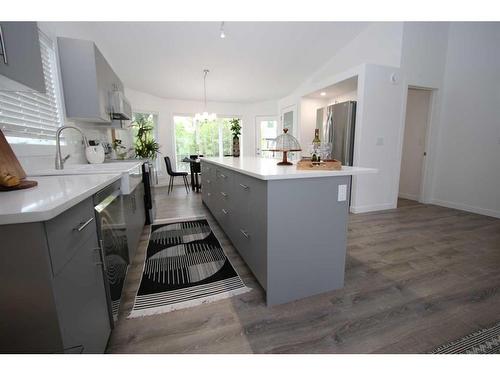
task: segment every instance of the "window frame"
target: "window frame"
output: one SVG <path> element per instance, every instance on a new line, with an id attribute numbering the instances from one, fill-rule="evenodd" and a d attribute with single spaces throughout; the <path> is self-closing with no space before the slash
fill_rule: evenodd
<path id="1" fill-rule="evenodd" d="M 175 166 L 179 165 L 179 161 L 177 159 L 177 154 L 176 149 L 177 143 L 176 136 L 175 121 L 175 117 L 191 117 L 194 121 L 195 113 L 173 113 L 171 118 L 172 120 L 172 148 L 174 156 Z M 233 115 L 217 114 L 217 120 L 222 118 L 225 119 L 229 119 L 238 118 L 240 121 L 242 129 L 240 136 L 240 154 L 242 153 L 243 125 L 243 120 L 242 115 Z M 218 133 L 219 151 L 219 155 L 223 155 L 223 139 L 222 128 L 223 127 L 219 126 Z"/>

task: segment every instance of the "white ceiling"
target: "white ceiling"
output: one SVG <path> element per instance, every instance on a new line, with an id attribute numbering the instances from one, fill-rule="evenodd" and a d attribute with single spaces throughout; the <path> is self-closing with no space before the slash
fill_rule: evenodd
<path id="1" fill-rule="evenodd" d="M 355 22 L 225 22 L 226 39 L 219 38 L 221 22 L 86 22 L 82 23 L 45 23 L 56 35 L 71 36 L 81 34 L 94 40 L 127 87 L 166 98 L 199 100 L 203 98 L 203 69 L 210 69 L 207 81 L 208 101 L 251 102 L 282 98 L 288 94 L 334 56 L 336 52 L 367 27 L 369 23 Z M 80 31 L 75 33 L 75 27 Z"/>

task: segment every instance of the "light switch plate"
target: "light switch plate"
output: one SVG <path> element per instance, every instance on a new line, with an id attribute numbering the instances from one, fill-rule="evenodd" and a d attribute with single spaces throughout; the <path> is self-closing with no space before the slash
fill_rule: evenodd
<path id="1" fill-rule="evenodd" d="M 343 184 L 342 185 L 338 185 L 338 200 L 339 202 L 346 201 L 347 197 L 347 185 Z"/>
<path id="2" fill-rule="evenodd" d="M 384 138 L 382 137 L 378 137 L 376 141 L 376 145 L 379 146 L 384 145 Z"/>

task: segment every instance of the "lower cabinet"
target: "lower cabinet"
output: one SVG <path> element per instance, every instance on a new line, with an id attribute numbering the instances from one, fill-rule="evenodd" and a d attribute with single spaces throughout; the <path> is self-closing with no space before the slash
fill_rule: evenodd
<path id="1" fill-rule="evenodd" d="M 233 244 L 236 249 L 264 289 L 267 287 L 267 183 L 240 173 L 217 166 L 211 165 L 202 161 L 202 175 L 203 180 L 202 199 Z"/>
<path id="2" fill-rule="evenodd" d="M 0 237 L 2 241 L 0 260 L 0 298 L 3 302 L 0 306 L 0 353 L 104 353 L 111 330 L 101 252 L 99 246 L 92 198 L 89 198 L 48 221 L 42 222 L 0 226 Z"/>
<path id="3" fill-rule="evenodd" d="M 262 180 L 220 165 L 216 162 L 202 161 L 203 189 L 203 201 L 217 221 L 258 281 L 266 292 L 266 303 L 270 306 L 291 301 L 343 287 L 344 283 L 348 214 L 349 209 L 347 200 L 339 201 L 335 198 L 341 186 L 349 188 L 350 176 L 327 176 L 306 178 Z"/>
<path id="4" fill-rule="evenodd" d="M 89 353 L 103 353 L 111 330 L 109 321 L 107 300 L 104 284 L 104 277 L 97 239 L 93 236 L 85 242 L 54 280 L 55 301 L 58 313 L 63 344 L 65 351 L 81 348 L 82 352 Z"/>

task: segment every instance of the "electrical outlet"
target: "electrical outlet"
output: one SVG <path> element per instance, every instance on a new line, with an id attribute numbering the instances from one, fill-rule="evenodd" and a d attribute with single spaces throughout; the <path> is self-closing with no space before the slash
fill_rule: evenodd
<path id="1" fill-rule="evenodd" d="M 382 137 L 378 137 L 376 141 L 376 145 L 379 146 L 384 145 L 384 138 Z"/>
<path id="2" fill-rule="evenodd" d="M 343 184 L 342 185 L 338 185 L 338 200 L 339 202 L 346 201 L 347 197 L 347 185 Z"/>

